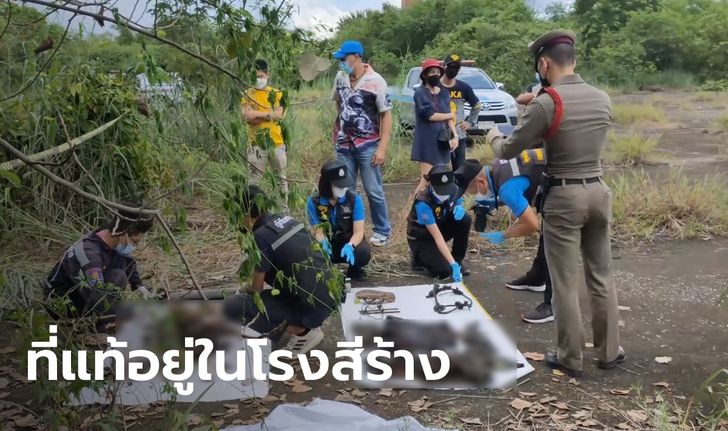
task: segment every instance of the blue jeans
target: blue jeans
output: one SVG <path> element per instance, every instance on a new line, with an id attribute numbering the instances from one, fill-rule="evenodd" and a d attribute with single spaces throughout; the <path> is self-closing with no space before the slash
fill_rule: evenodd
<path id="1" fill-rule="evenodd" d="M 372 219 L 373 231 L 388 237 L 390 233 L 391 228 L 388 216 L 388 211 L 382 184 L 382 178 L 380 167 L 372 165 L 372 158 L 378 147 L 373 145 L 372 147 L 359 151 L 355 149 L 348 154 L 337 152 L 337 159 L 345 162 L 353 183 L 351 186 L 353 191 L 356 191 L 356 180 L 358 172 L 361 172 L 362 182 L 367 195 Z"/>

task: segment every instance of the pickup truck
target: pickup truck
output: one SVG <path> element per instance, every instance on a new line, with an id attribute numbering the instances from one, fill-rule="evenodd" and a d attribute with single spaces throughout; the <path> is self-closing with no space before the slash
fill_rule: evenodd
<path id="1" fill-rule="evenodd" d="M 469 66 L 462 66 L 456 79 L 469 83 L 481 102 L 481 109 L 476 127 L 467 130 L 468 135 L 484 135 L 489 130 L 497 126 L 515 126 L 517 122 L 518 112 L 515 99 L 509 94 L 505 92 L 503 84 L 495 82 L 480 68 Z M 412 67 L 409 72 L 403 87 L 388 87 L 388 94 L 393 103 L 398 105 L 400 116 L 399 120 L 402 125 L 409 128 L 414 127 L 415 122 L 414 101 L 413 97 L 415 89 L 421 85 L 420 76 L 421 67 Z M 468 115 L 470 108 L 466 103 L 465 110 L 466 117 Z"/>

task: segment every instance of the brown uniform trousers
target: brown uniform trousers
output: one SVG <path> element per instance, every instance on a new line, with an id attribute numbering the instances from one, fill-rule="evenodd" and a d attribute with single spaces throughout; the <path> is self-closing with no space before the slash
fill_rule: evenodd
<path id="1" fill-rule="evenodd" d="M 612 198 L 610 189 L 601 181 L 589 183 L 583 181 L 576 184 L 559 184 L 550 188 L 544 204 L 544 223 L 543 230 L 546 256 L 551 277 L 553 292 L 552 302 L 557 332 L 558 361 L 566 367 L 575 370 L 583 370 L 584 331 L 579 298 L 580 287 L 585 282 L 592 311 L 592 327 L 594 343 L 599 360 L 607 362 L 618 356 L 619 338 L 617 296 L 613 282 L 610 237 L 611 204 Z M 547 171 L 550 178 L 578 180 L 593 179 L 602 175 L 601 153 L 606 143 L 606 134 L 611 122 L 611 102 L 605 93 L 585 83 L 579 75 L 569 75 L 553 85 L 563 101 L 563 115 L 558 132 L 545 141 L 548 164 Z M 554 101 L 548 94 L 542 94 L 526 107 L 521 124 L 509 138 L 493 141 L 493 148 L 497 157 L 510 158 L 539 141 L 546 133 L 553 121 L 555 109 Z M 582 254 L 583 270 L 579 267 Z"/>

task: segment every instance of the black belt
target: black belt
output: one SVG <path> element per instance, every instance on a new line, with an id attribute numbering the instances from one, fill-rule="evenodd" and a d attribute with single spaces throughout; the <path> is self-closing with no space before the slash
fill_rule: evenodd
<path id="1" fill-rule="evenodd" d="M 548 178 L 548 185 L 551 187 L 568 185 L 587 184 L 596 183 L 601 182 L 601 177 L 590 177 L 592 178 L 578 179 L 551 178 Z"/>

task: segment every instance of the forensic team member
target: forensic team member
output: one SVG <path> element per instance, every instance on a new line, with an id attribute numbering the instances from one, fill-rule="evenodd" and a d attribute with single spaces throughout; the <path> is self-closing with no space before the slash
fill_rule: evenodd
<path id="1" fill-rule="evenodd" d="M 431 276 L 443 279 L 452 276 L 454 281 L 459 282 L 470 273 L 463 267 L 463 260 L 467 251 L 468 237 L 472 220 L 463 207 L 463 200 L 454 179 L 452 170 L 446 166 L 434 166 L 426 176 L 427 186 L 416 194 L 407 221 L 407 236 L 410 249 L 412 267 L 416 270 L 423 268 L 429 272 Z M 447 241 L 453 240 L 452 253 L 448 247 Z"/>
<path id="2" fill-rule="evenodd" d="M 487 138 L 498 158 L 511 158 L 543 138 L 548 161 L 543 230 L 546 255 L 552 279 L 554 314 L 557 332 L 557 351 L 547 354 L 547 365 L 561 369 L 571 376 L 580 376 L 583 372 L 583 356 L 584 337 L 578 291 L 581 279 L 585 279 L 592 309 L 592 327 L 594 343 L 598 353 L 598 367 L 606 369 L 615 367 L 627 357 L 619 343 L 617 296 L 613 281 L 610 239 L 611 192 L 602 179 L 601 154 L 606 142 L 606 135 L 611 123 L 611 101 L 607 94 L 587 84 L 575 71 L 575 34 L 567 30 L 557 30 L 544 34 L 528 46 L 535 59 L 535 67 L 542 81 L 543 92 L 526 106 L 521 123 L 508 138 L 502 138 L 497 128 L 491 130 Z M 580 269 L 579 254 L 581 250 L 583 274 Z"/>
<path id="3" fill-rule="evenodd" d="M 321 173 L 318 183 L 318 191 L 307 200 L 307 213 L 314 236 L 334 263 L 348 262 L 347 276 L 356 281 L 362 281 L 366 279 L 366 271 L 362 268 L 369 263 L 371 256 L 371 250 L 364 237 L 364 225 L 365 215 L 363 202 L 360 196 L 349 189 L 350 180 L 346 163 L 340 160 L 329 160 L 322 166 Z"/>
<path id="4" fill-rule="evenodd" d="M 281 103 L 283 95 L 281 91 L 269 86 L 270 74 L 269 66 L 265 60 L 259 59 L 255 61 L 256 83 L 255 88 L 249 88 L 241 100 L 242 115 L 249 127 L 248 132 L 248 146 L 247 159 L 255 168 L 250 170 L 253 176 L 259 181 L 268 163 L 280 178 L 281 187 L 284 197 L 284 207 L 287 203 L 288 187 L 286 179 L 287 158 L 286 147 L 280 122 L 284 115 L 284 109 Z"/>
<path id="5" fill-rule="evenodd" d="M 322 324 L 337 306 L 343 286 L 332 286 L 331 295 L 329 290 L 334 278 L 332 268 L 309 232 L 302 223 L 287 215 L 269 214 L 267 209 L 271 204 L 270 200 L 257 185 L 249 185 L 243 196 L 242 203 L 244 214 L 243 231 L 251 231 L 261 255 L 246 293 L 230 297 L 225 301 L 224 308 L 226 316 L 236 322 L 241 322 L 250 328 L 276 341 L 286 332 L 291 336 L 286 348 L 294 353 L 305 353 L 317 345 L 323 338 Z M 258 292 L 266 311 L 259 310 L 251 294 Z M 265 283 L 273 288 L 264 290 Z"/>
<path id="6" fill-rule="evenodd" d="M 467 193 L 475 194 L 475 204 L 487 208 L 495 208 L 504 204 L 510 211 L 513 218 L 518 221 L 506 231 L 480 233 L 482 237 L 494 244 L 501 244 L 507 239 L 530 235 L 539 230 L 539 223 L 536 213 L 532 207 L 536 202 L 538 190 L 546 165 L 545 151 L 539 148 L 522 151 L 517 157 L 507 160 L 495 158 L 490 166 L 483 166 L 476 160 L 468 160 L 455 174 L 458 183 L 465 187 Z M 548 280 L 539 286 L 524 285 L 524 277 L 505 285 L 515 290 L 530 290 L 539 292 L 544 291 L 544 302 L 535 309 L 520 316 L 527 323 L 545 323 L 553 320 L 549 274 L 543 249 L 542 235 L 539 239 L 539 249 L 533 264 L 529 279 Z"/>
<path id="7" fill-rule="evenodd" d="M 480 101 L 469 84 L 465 81 L 456 79 L 461 67 L 461 59 L 459 55 L 455 54 L 449 54 L 443 61 L 445 68 L 444 74 L 441 79 L 441 84 L 444 89 L 448 91 L 451 103 L 451 111 L 456 113 L 455 121 L 458 139 L 458 146 L 451 154 L 452 168 L 455 171 L 461 167 L 465 161 L 467 144 L 466 140 L 467 136 L 467 129 L 476 127 L 481 107 Z M 465 115 L 465 102 L 470 106 L 470 111 L 466 119 Z"/>
<path id="8" fill-rule="evenodd" d="M 93 314 L 102 316 L 114 314 L 117 303 L 121 298 L 120 291 L 130 285 L 132 290 L 139 292 L 146 299 L 151 293 L 144 287 L 137 270 L 136 262 L 132 254 L 153 225 L 153 219 L 124 211 L 118 211 L 103 228 L 95 230 L 79 240 L 66 250 L 63 256 L 55 265 L 43 285 L 46 295 L 50 297 L 68 297 L 73 307 L 72 314 L 78 316 Z M 133 204 L 126 204 L 131 207 L 138 207 Z"/>

